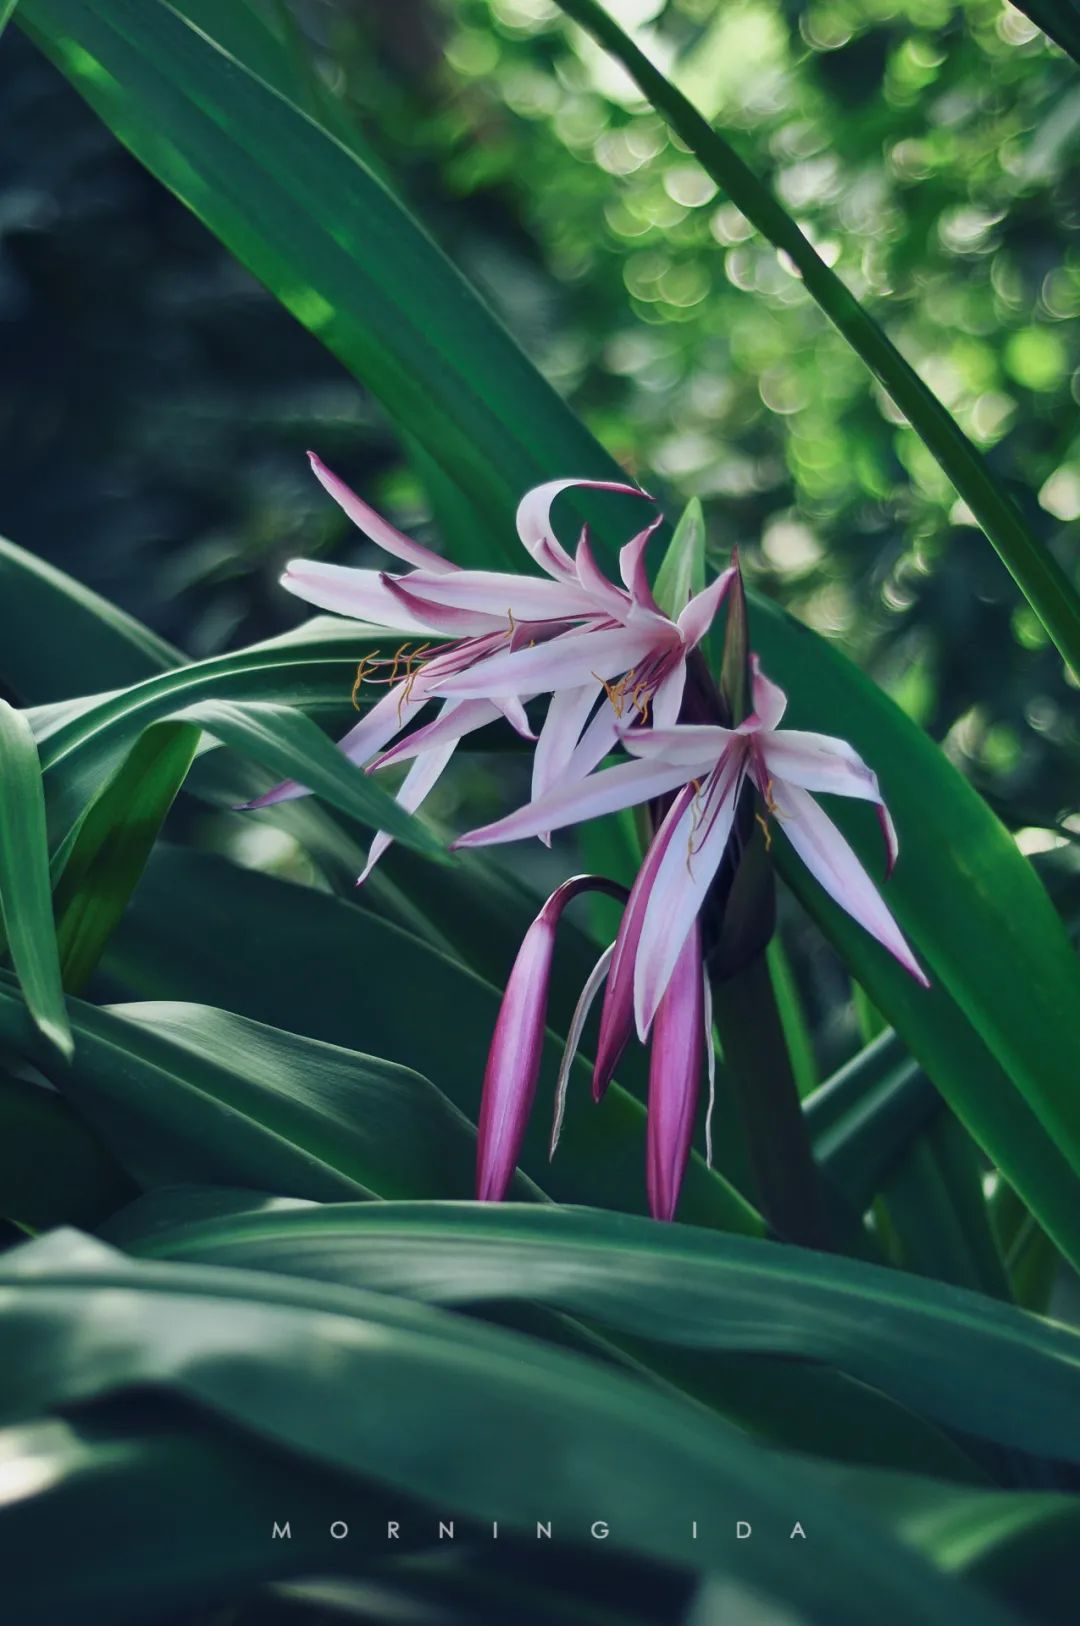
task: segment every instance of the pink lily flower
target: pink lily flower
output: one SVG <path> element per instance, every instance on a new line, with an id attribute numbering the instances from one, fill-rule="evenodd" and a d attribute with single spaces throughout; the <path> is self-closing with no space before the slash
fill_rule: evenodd
<path id="1" fill-rule="evenodd" d="M 478 1130 L 477 1159 L 477 1196 L 479 1201 L 500 1201 L 504 1197 L 518 1159 L 540 1074 L 556 930 L 564 908 L 583 891 L 599 889 L 623 897 L 624 889 L 599 877 L 579 875 L 563 883 L 548 899 L 526 933 L 505 988 L 485 1070 Z"/>
<path id="2" fill-rule="evenodd" d="M 637 760 L 597 772 L 579 784 L 564 784 L 505 818 L 461 837 L 454 846 L 473 847 L 520 839 L 678 791 L 650 846 L 629 899 L 611 961 L 594 1082 L 595 1093 L 602 1093 L 631 1029 L 631 1012 L 640 1038 L 647 1036 L 725 852 L 741 793 L 748 782 L 755 787 L 766 809 L 824 889 L 924 986 L 929 984 L 893 918 L 847 841 L 810 793 L 826 791 L 875 803 L 886 844 L 890 873 L 897 854 L 896 835 L 874 774 L 847 742 L 819 734 L 778 728 L 787 704 L 783 692 L 762 673 L 756 657 L 752 659 L 754 712 L 735 728 L 692 724 L 625 731 L 621 741 Z"/>
<path id="3" fill-rule="evenodd" d="M 624 888 L 587 874 L 564 882 L 548 899 L 525 935 L 504 993 L 486 1065 L 478 1130 L 477 1196 L 480 1201 L 501 1201 L 508 1189 L 519 1155 L 539 1081 L 556 929 L 564 907 L 584 890 L 597 889 L 625 897 Z M 646 1147 L 646 1184 L 651 1215 L 660 1220 L 673 1220 L 690 1151 L 703 1061 L 708 1054 L 711 1102 L 714 1082 L 710 1000 L 702 963 L 699 927 L 695 926 L 688 937 L 674 975 L 658 1009 L 652 1037 Z M 553 1156 L 560 1134 L 569 1076 L 588 1010 L 611 960 L 612 949 L 607 949 L 588 980 L 572 1022 L 558 1080 L 551 1152 Z"/>
<path id="4" fill-rule="evenodd" d="M 317 607 L 425 640 L 410 654 L 404 644 L 394 657 L 389 678 L 370 677 L 388 684 L 387 692 L 338 743 L 349 759 L 371 770 L 413 758 L 414 764 L 397 797 L 412 812 L 432 790 L 462 737 L 503 715 L 523 737 L 534 739 L 523 706 L 542 692 L 553 696 L 534 754 L 533 797 L 558 784 L 582 778 L 614 747 L 625 706 L 666 725 L 677 719 L 684 684 L 686 657 L 706 633 L 734 574 L 729 570 L 688 604 L 675 622 L 660 613 L 649 588 L 643 557 L 658 517 L 626 544 L 619 558 L 623 585 L 618 587 L 599 571 L 584 531 L 573 558 L 554 537 L 550 509 L 559 493 L 576 486 L 649 498 L 636 487 L 609 481 L 559 480 L 536 487 L 519 504 L 516 529 L 542 576 L 459 568 L 399 532 L 309 453 L 316 477 L 367 537 L 415 568 L 400 574 L 300 560 L 288 564 L 281 585 Z M 261 807 L 306 794 L 304 786 L 288 780 L 249 805 Z M 433 698 L 443 702 L 435 720 L 411 733 L 404 732 Z M 363 880 L 390 841 L 380 832 L 372 844 Z"/>

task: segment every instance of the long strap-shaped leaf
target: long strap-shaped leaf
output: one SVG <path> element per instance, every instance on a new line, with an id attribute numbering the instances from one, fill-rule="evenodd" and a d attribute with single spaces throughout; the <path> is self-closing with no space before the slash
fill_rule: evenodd
<path id="1" fill-rule="evenodd" d="M 889 393 L 963 497 L 1067 662 L 1080 673 L 1080 597 L 1053 555 L 1029 533 L 1017 509 L 958 424 L 839 277 L 821 258 L 800 228 L 730 144 L 656 68 L 596 0 L 558 0 L 565 13 L 579 22 L 618 60 L 715 181 L 764 236 L 788 256 L 800 272 L 806 288 Z"/>
<path id="2" fill-rule="evenodd" d="M 1012 0 L 1018 9 L 1023 12 L 1048 36 L 1080 63 L 1080 7 L 1075 0 Z"/>
<path id="3" fill-rule="evenodd" d="M 390 1296 L 247 1271 L 134 1261 L 76 1233 L 60 1232 L 4 1256 L 0 1325 L 13 1356 L 2 1408 L 14 1421 L 135 1388 L 169 1392 L 228 1419 L 243 1432 L 364 1483 L 380 1482 L 440 1510 L 534 1532 L 537 1519 L 554 1521 L 565 1538 L 584 1541 L 597 1518 L 610 1521 L 610 1548 L 693 1569 L 709 1562 L 690 1520 L 745 1517 L 759 1539 L 727 1542 L 722 1568 L 788 1608 L 799 1619 L 864 1626 L 868 1596 L 881 1626 L 1002 1626 L 1016 1617 L 990 1597 L 942 1575 L 791 1456 L 782 1461 L 682 1397 L 657 1391 L 605 1366 L 468 1319 Z M 812 1563 L 803 1543 L 789 1540 L 800 1501 L 815 1527 Z"/>
<path id="4" fill-rule="evenodd" d="M 129 615 L 55 567 L 0 537 L 0 600 L 4 607 L 4 633 L 0 648 L 0 676 L 26 706 L 55 702 L 90 690 L 125 685 L 182 663 L 182 655 Z"/>
<path id="5" fill-rule="evenodd" d="M 51 895 L 44 796 L 36 746 L 29 726 L 22 714 L 0 699 L 0 919 L 15 970 L 25 994 L 29 1010 L 41 1032 L 67 1057 L 72 1053 L 73 1043 L 64 1001 Z"/>
<path id="6" fill-rule="evenodd" d="M 951 1427 L 1026 1450 L 1080 1462 L 1080 1335 L 972 1292 L 849 1259 L 678 1225 L 660 1227 L 631 1216 L 578 1209 L 436 1204 L 339 1205 L 203 1217 L 161 1226 L 170 1205 L 182 1212 L 182 1197 L 147 1199 L 142 1237 L 136 1229 L 139 1207 L 132 1209 L 123 1244 L 151 1256 L 308 1275 L 448 1305 L 522 1299 L 538 1301 L 648 1339 L 704 1350 L 740 1350 L 826 1360 Z"/>

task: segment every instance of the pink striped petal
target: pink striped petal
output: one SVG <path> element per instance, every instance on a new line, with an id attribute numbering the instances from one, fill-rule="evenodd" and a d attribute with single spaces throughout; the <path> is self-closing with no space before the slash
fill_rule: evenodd
<path id="1" fill-rule="evenodd" d="M 452 758 L 457 741 L 451 742 L 418 756 L 397 794 L 396 802 L 409 812 L 415 812 L 430 792 Z M 370 846 L 367 862 L 356 884 L 361 885 L 368 877 L 381 856 L 391 844 L 393 838 L 380 830 L 375 835 Z"/>
<path id="2" fill-rule="evenodd" d="M 681 658 L 659 683 L 651 698 L 650 709 L 652 728 L 662 730 L 671 729 L 676 725 L 684 694 L 686 679 L 686 663 Z"/>
<path id="3" fill-rule="evenodd" d="M 396 577 L 384 572 L 381 578 L 386 591 L 401 608 L 402 613 L 411 617 L 426 630 L 454 639 L 486 636 L 493 632 L 509 632 L 509 621 L 505 614 L 496 616 L 489 612 L 446 605 L 427 598 L 412 589 L 411 584 L 415 577 L 415 572 L 405 577 Z"/>
<path id="4" fill-rule="evenodd" d="M 579 740 L 567 769 L 566 776 L 567 780 L 579 780 L 592 771 L 615 747 L 618 742 L 621 724 L 609 699 L 605 698 Z"/>
<path id="5" fill-rule="evenodd" d="M 428 702 L 429 696 L 423 685 L 424 674 L 421 670 L 409 690 L 408 682 L 402 682 L 391 689 L 338 741 L 338 748 L 351 761 L 362 767 L 396 735 L 409 719 L 409 715 Z M 245 805 L 245 809 L 259 809 L 309 794 L 307 788 L 291 780 L 287 780 Z"/>
<path id="6" fill-rule="evenodd" d="M 457 570 L 457 566 L 400 532 L 365 502 L 329 469 L 315 453 L 309 451 L 307 455 L 316 478 L 362 532 L 386 551 L 412 565 L 441 573 L 451 573 Z"/>
<path id="7" fill-rule="evenodd" d="M 700 928 L 695 923 L 687 936 L 666 991 L 657 1008 L 651 1042 L 647 1128 L 647 1188 L 651 1215 L 657 1220 L 673 1221 L 691 1147 L 704 1050 L 704 1009 Z"/>
<path id="8" fill-rule="evenodd" d="M 482 1201 L 501 1201 L 513 1175 L 536 1090 L 541 1065 L 555 933 L 563 909 L 580 891 L 597 886 L 596 877 L 577 876 L 564 883 L 551 895 L 528 930 L 521 945 L 503 995 L 485 1071 L 478 1128 L 477 1159 L 477 1198 Z"/>
<path id="9" fill-rule="evenodd" d="M 635 605 L 660 617 L 662 613 L 653 596 L 645 565 L 645 553 L 650 539 L 662 521 L 662 516 L 658 516 L 653 522 L 634 537 L 620 550 L 620 575 Z"/>
<path id="10" fill-rule="evenodd" d="M 519 538 L 535 560 L 553 575 L 576 575 L 574 561 L 556 538 L 551 519 L 551 508 L 558 495 L 569 489 L 578 488 L 617 492 L 649 499 L 646 493 L 635 487 L 619 482 L 578 479 L 563 479 L 543 483 L 525 494 L 517 509 L 516 522 Z"/>
<path id="11" fill-rule="evenodd" d="M 595 680 L 577 689 L 563 689 L 553 695 L 534 751 L 531 790 L 531 800 L 536 801 L 561 779 L 568 767 L 583 729 L 596 702 L 599 688 Z"/>
<path id="12" fill-rule="evenodd" d="M 445 702 L 436 720 L 410 734 L 388 749 L 369 766 L 374 769 L 380 769 L 393 763 L 408 760 L 444 744 L 459 741 L 462 736 L 496 720 L 500 714 L 494 703 L 486 701 L 468 701 L 464 702 Z"/>
<path id="13" fill-rule="evenodd" d="M 891 874 L 898 852 L 895 828 L 881 795 L 877 777 L 850 745 L 841 739 L 806 731 L 784 730 L 760 735 L 758 748 L 767 775 L 783 779 L 808 791 L 830 793 L 871 801 L 876 803 L 887 851 L 887 872 Z"/>
<path id="14" fill-rule="evenodd" d="M 368 621 L 400 631 L 423 635 L 435 630 L 430 622 L 420 620 L 414 610 L 388 589 L 384 573 L 334 565 L 318 561 L 298 559 L 289 562 L 280 580 L 287 591 L 319 608 L 358 620 Z"/>
<path id="15" fill-rule="evenodd" d="M 438 693 L 461 698 L 494 698 L 525 693 L 536 694 L 580 687 L 592 677 L 598 681 L 623 674 L 643 658 L 653 645 L 651 635 L 620 627 L 592 631 L 576 630 L 529 648 L 498 654 L 441 683 Z"/>
<path id="16" fill-rule="evenodd" d="M 755 654 L 751 654 L 753 714 L 740 728 L 745 732 L 776 729 L 786 710 L 787 700 L 785 693 L 762 673 L 759 657 Z"/>
<path id="17" fill-rule="evenodd" d="M 517 623 L 529 621 L 571 620 L 594 613 L 595 607 L 587 592 L 575 583 L 564 583 L 537 577 L 497 571 L 463 569 L 448 575 L 437 576 L 428 571 L 413 571 L 405 579 L 406 590 L 427 602 L 450 608 L 483 612 L 509 631 Z"/>
<path id="18" fill-rule="evenodd" d="M 906 970 L 926 988 L 930 985 L 893 918 L 844 836 L 805 789 L 780 779 L 774 780 L 770 793 L 779 813 L 778 824 L 793 848 L 829 896 L 891 953 Z"/>
<path id="19" fill-rule="evenodd" d="M 736 574 L 736 570 L 734 566 L 727 569 L 701 592 L 691 599 L 679 616 L 677 624 L 688 648 L 693 649 L 708 632 Z"/>
<path id="20" fill-rule="evenodd" d="M 500 820 L 462 835 L 451 845 L 456 849 L 492 845 L 531 837 L 644 802 L 682 785 L 686 771 L 680 766 L 638 762 L 631 762 L 605 769 L 576 783 L 558 785 L 536 802 L 531 802 Z"/>
<path id="21" fill-rule="evenodd" d="M 656 873 L 692 802 L 694 793 L 688 785 L 677 796 L 650 844 L 638 872 L 617 933 L 602 1010 L 592 1083 L 594 1100 L 600 1101 L 609 1084 L 634 1027 L 633 999 L 634 969 L 643 924 Z"/>
<path id="22" fill-rule="evenodd" d="M 658 867 L 650 894 L 635 964 L 634 1007 L 638 1034 L 644 1041 L 727 845 L 745 772 L 743 753 L 734 751 L 718 765 L 694 802 L 687 808 Z"/>
<path id="23" fill-rule="evenodd" d="M 587 535 L 587 528 L 583 528 L 576 553 L 576 573 L 581 586 L 598 609 L 618 623 L 625 622 L 631 603 L 630 598 L 611 582 L 596 563 Z"/>
<path id="24" fill-rule="evenodd" d="M 529 722 L 522 700 L 515 695 L 493 700 L 492 704 L 521 738 L 533 742 L 537 737 Z M 525 697 L 531 699 L 532 695 Z"/>
<path id="25" fill-rule="evenodd" d="M 682 724 L 670 728 L 657 727 L 624 731 L 620 737 L 627 750 L 641 758 L 658 759 L 681 764 L 688 770 L 688 777 L 699 777 L 710 770 L 724 753 L 740 741 L 736 732 L 717 725 L 695 724 Z"/>

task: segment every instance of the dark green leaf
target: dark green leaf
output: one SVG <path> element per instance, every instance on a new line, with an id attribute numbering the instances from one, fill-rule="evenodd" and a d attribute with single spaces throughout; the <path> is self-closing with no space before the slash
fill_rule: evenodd
<path id="1" fill-rule="evenodd" d="M 0 920 L 13 964 L 36 1025 L 63 1056 L 72 1054 L 72 1037 L 65 1008 L 51 898 L 45 812 L 41 773 L 34 738 L 24 716 L 0 699 Z"/>

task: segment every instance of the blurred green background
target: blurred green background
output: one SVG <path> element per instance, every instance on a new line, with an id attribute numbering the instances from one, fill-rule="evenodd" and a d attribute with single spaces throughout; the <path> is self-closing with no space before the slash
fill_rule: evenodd
<path id="1" fill-rule="evenodd" d="M 718 561 L 737 543 L 749 574 L 817 629 L 840 640 L 960 762 L 1032 853 L 1063 853 L 1076 796 L 1075 696 L 1054 650 L 941 472 L 771 247 L 758 239 L 612 64 L 546 0 L 292 0 L 287 12 L 309 47 L 313 96 L 336 98 L 429 228 L 496 306 L 521 343 L 627 467 L 655 479 L 670 509 L 700 495 Z M 358 563 L 366 551 L 310 478 L 302 452 L 310 444 L 407 529 L 431 534 L 422 485 L 370 399 L 120 146 L 16 30 L 0 44 L 0 353 L 0 531 L 115 599 L 196 656 L 255 639 L 303 617 L 275 582 L 283 560 L 301 551 Z M 610 8 L 709 117 L 719 117 L 846 281 L 869 305 L 1010 486 L 1034 532 L 1075 568 L 1080 557 L 1080 186 L 1080 86 L 1074 66 L 1004 0 L 608 0 Z"/>

